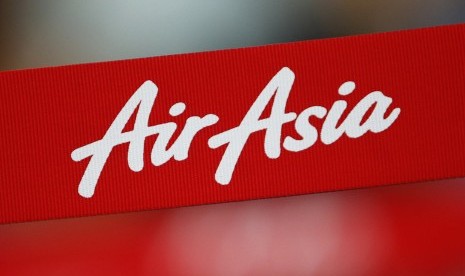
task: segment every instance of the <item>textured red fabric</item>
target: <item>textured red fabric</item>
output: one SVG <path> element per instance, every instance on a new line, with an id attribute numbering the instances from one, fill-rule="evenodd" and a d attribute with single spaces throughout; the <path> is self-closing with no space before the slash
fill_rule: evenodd
<path id="1" fill-rule="evenodd" d="M 465 176 L 465 130 L 463 122 L 465 114 L 465 24 L 424 29 L 210 52 L 7 72 L 0 72 L 1 127 L 0 160 L 0 222 L 4 223 L 153 209 L 283 196 Z M 329 109 L 336 100 L 347 100 L 349 110 L 370 92 L 379 90 L 394 100 L 389 111 L 396 107 L 401 108 L 401 114 L 392 126 L 380 133 L 368 133 L 357 139 L 343 137 L 331 145 L 325 145 L 319 140 L 309 149 L 299 152 L 290 152 L 283 149 L 279 158 L 269 159 L 264 151 L 265 130 L 252 134 L 242 152 L 229 185 L 219 185 L 213 177 L 226 147 L 210 149 L 207 142 L 210 137 L 239 125 L 252 104 L 269 81 L 283 67 L 290 68 L 296 76 L 285 110 L 298 113 L 311 106 L 322 106 Z M 127 166 L 128 144 L 116 146 L 105 164 L 93 197 L 85 198 L 78 195 L 78 186 L 89 161 L 73 162 L 71 152 L 82 146 L 101 139 L 121 109 L 137 89 L 147 80 L 154 82 L 159 90 L 150 118 L 150 125 L 174 121 L 182 128 L 187 117 L 212 113 L 219 117 L 219 122 L 199 132 L 191 145 L 188 159 L 179 162 L 172 160 L 161 166 L 151 166 L 150 154 L 156 135 L 145 140 L 144 169 L 135 173 Z M 342 97 L 337 92 L 340 85 L 347 81 L 355 81 L 356 88 L 352 94 Z M 168 115 L 169 108 L 180 100 L 186 104 L 186 112 L 174 118 Z M 288 136 L 299 137 L 292 122 L 283 126 L 281 138 Z M 319 131 L 322 120 L 311 117 L 311 122 Z M 132 130 L 133 119 L 124 130 Z"/>

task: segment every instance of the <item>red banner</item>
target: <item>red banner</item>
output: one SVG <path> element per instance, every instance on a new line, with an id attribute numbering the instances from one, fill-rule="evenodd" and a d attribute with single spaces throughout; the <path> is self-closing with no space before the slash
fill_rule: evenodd
<path id="1" fill-rule="evenodd" d="M 465 176 L 465 24 L 442 27 L 210 52 L 7 72 L 0 73 L 2 142 L 1 147 L 0 222 L 3 223 L 153 209 L 313 193 Z"/>

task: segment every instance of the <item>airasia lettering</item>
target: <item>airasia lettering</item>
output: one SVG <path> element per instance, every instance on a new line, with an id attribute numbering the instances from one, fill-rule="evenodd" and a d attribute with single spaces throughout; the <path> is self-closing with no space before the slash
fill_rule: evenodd
<path id="1" fill-rule="evenodd" d="M 379 91 L 372 92 L 366 96 L 351 110 L 343 121 L 339 122 L 347 107 L 347 102 L 343 100 L 336 101 L 329 110 L 321 106 L 312 106 L 304 110 L 298 115 L 293 112 L 286 112 L 286 106 L 295 78 L 294 73 L 286 66 L 276 74 L 261 92 L 239 125 L 211 137 L 208 141 L 208 146 L 212 149 L 227 146 L 215 174 L 215 180 L 222 185 L 229 184 L 243 149 L 251 134 L 265 130 L 264 151 L 268 158 L 275 159 L 281 155 L 281 146 L 288 151 L 297 152 L 308 149 L 320 139 L 322 143 L 329 145 L 335 142 L 344 134 L 351 138 L 358 138 L 368 132 L 379 133 L 389 128 L 396 120 L 400 113 L 400 108 L 394 108 L 389 115 L 385 115 L 393 100 Z M 184 127 L 176 140 L 168 147 L 178 126 L 173 121 L 152 126 L 148 125 L 149 117 L 158 93 L 158 87 L 151 81 L 146 81 L 141 85 L 124 106 L 101 139 L 74 150 L 71 155 L 72 159 L 78 162 L 90 157 L 90 160 L 80 182 L 78 191 L 81 196 L 88 198 L 93 196 L 100 175 L 114 147 L 129 143 L 127 159 L 129 168 L 136 173 L 144 169 L 144 146 L 146 137 L 158 135 L 151 151 L 151 163 L 155 166 L 160 166 L 172 159 L 180 161 L 188 158 L 190 146 L 198 132 L 219 122 L 219 117 L 214 114 L 207 114 L 201 117 L 193 116 L 188 118 Z M 301 136 L 297 138 L 289 136 L 282 138 L 282 126 L 293 121 L 296 132 Z M 355 82 L 347 81 L 340 86 L 338 93 L 342 96 L 347 96 L 355 90 Z M 180 101 L 170 108 L 169 113 L 173 118 L 185 112 L 186 105 Z M 320 133 L 308 120 L 313 116 L 324 120 Z M 131 131 L 123 132 L 126 125 L 137 109 L 134 127 Z M 264 111 L 273 98 L 271 113 L 267 118 L 261 118 Z"/>

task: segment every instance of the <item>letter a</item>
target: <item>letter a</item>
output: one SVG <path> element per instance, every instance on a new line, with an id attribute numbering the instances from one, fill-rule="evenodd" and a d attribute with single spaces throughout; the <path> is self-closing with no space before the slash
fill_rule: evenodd
<path id="1" fill-rule="evenodd" d="M 98 180 L 105 164 L 113 148 L 118 145 L 129 142 L 128 160 L 128 164 L 132 171 L 141 171 L 144 165 L 143 160 L 144 141 L 148 133 L 148 119 L 158 92 L 157 86 L 151 81 L 145 81 L 138 89 L 128 101 L 117 116 L 101 140 L 89 144 L 81 147 L 73 151 L 71 155 L 72 159 L 77 162 L 89 157 L 91 158 L 80 182 L 78 190 L 79 194 L 85 198 L 89 198 L 93 196 Z M 137 107 L 139 107 L 133 131 L 123 133 L 123 129 L 135 111 Z"/>
<path id="2" fill-rule="evenodd" d="M 216 181 L 220 184 L 225 185 L 229 184 L 236 165 L 243 149 L 250 135 L 255 132 L 266 129 L 264 147 L 266 155 L 270 158 L 277 158 L 280 156 L 281 144 L 281 133 L 282 125 L 295 119 L 296 113 L 285 113 L 285 108 L 295 77 L 294 73 L 288 67 L 283 67 L 272 79 L 266 86 L 255 101 L 247 113 L 239 126 L 211 137 L 208 142 L 210 148 L 217 148 L 223 145 L 228 144 L 224 154 L 215 175 Z M 265 119 L 260 119 L 263 112 L 274 95 L 275 96 L 270 116 Z"/>

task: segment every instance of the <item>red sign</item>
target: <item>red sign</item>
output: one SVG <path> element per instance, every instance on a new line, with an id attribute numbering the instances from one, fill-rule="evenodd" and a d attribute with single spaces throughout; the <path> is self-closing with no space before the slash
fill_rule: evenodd
<path id="1" fill-rule="evenodd" d="M 0 72 L 2 142 L 1 148 L 0 219 L 1 223 L 152 209 L 292 195 L 465 176 L 465 107 L 465 24 L 443 27 L 221 51 L 8 72 Z"/>

